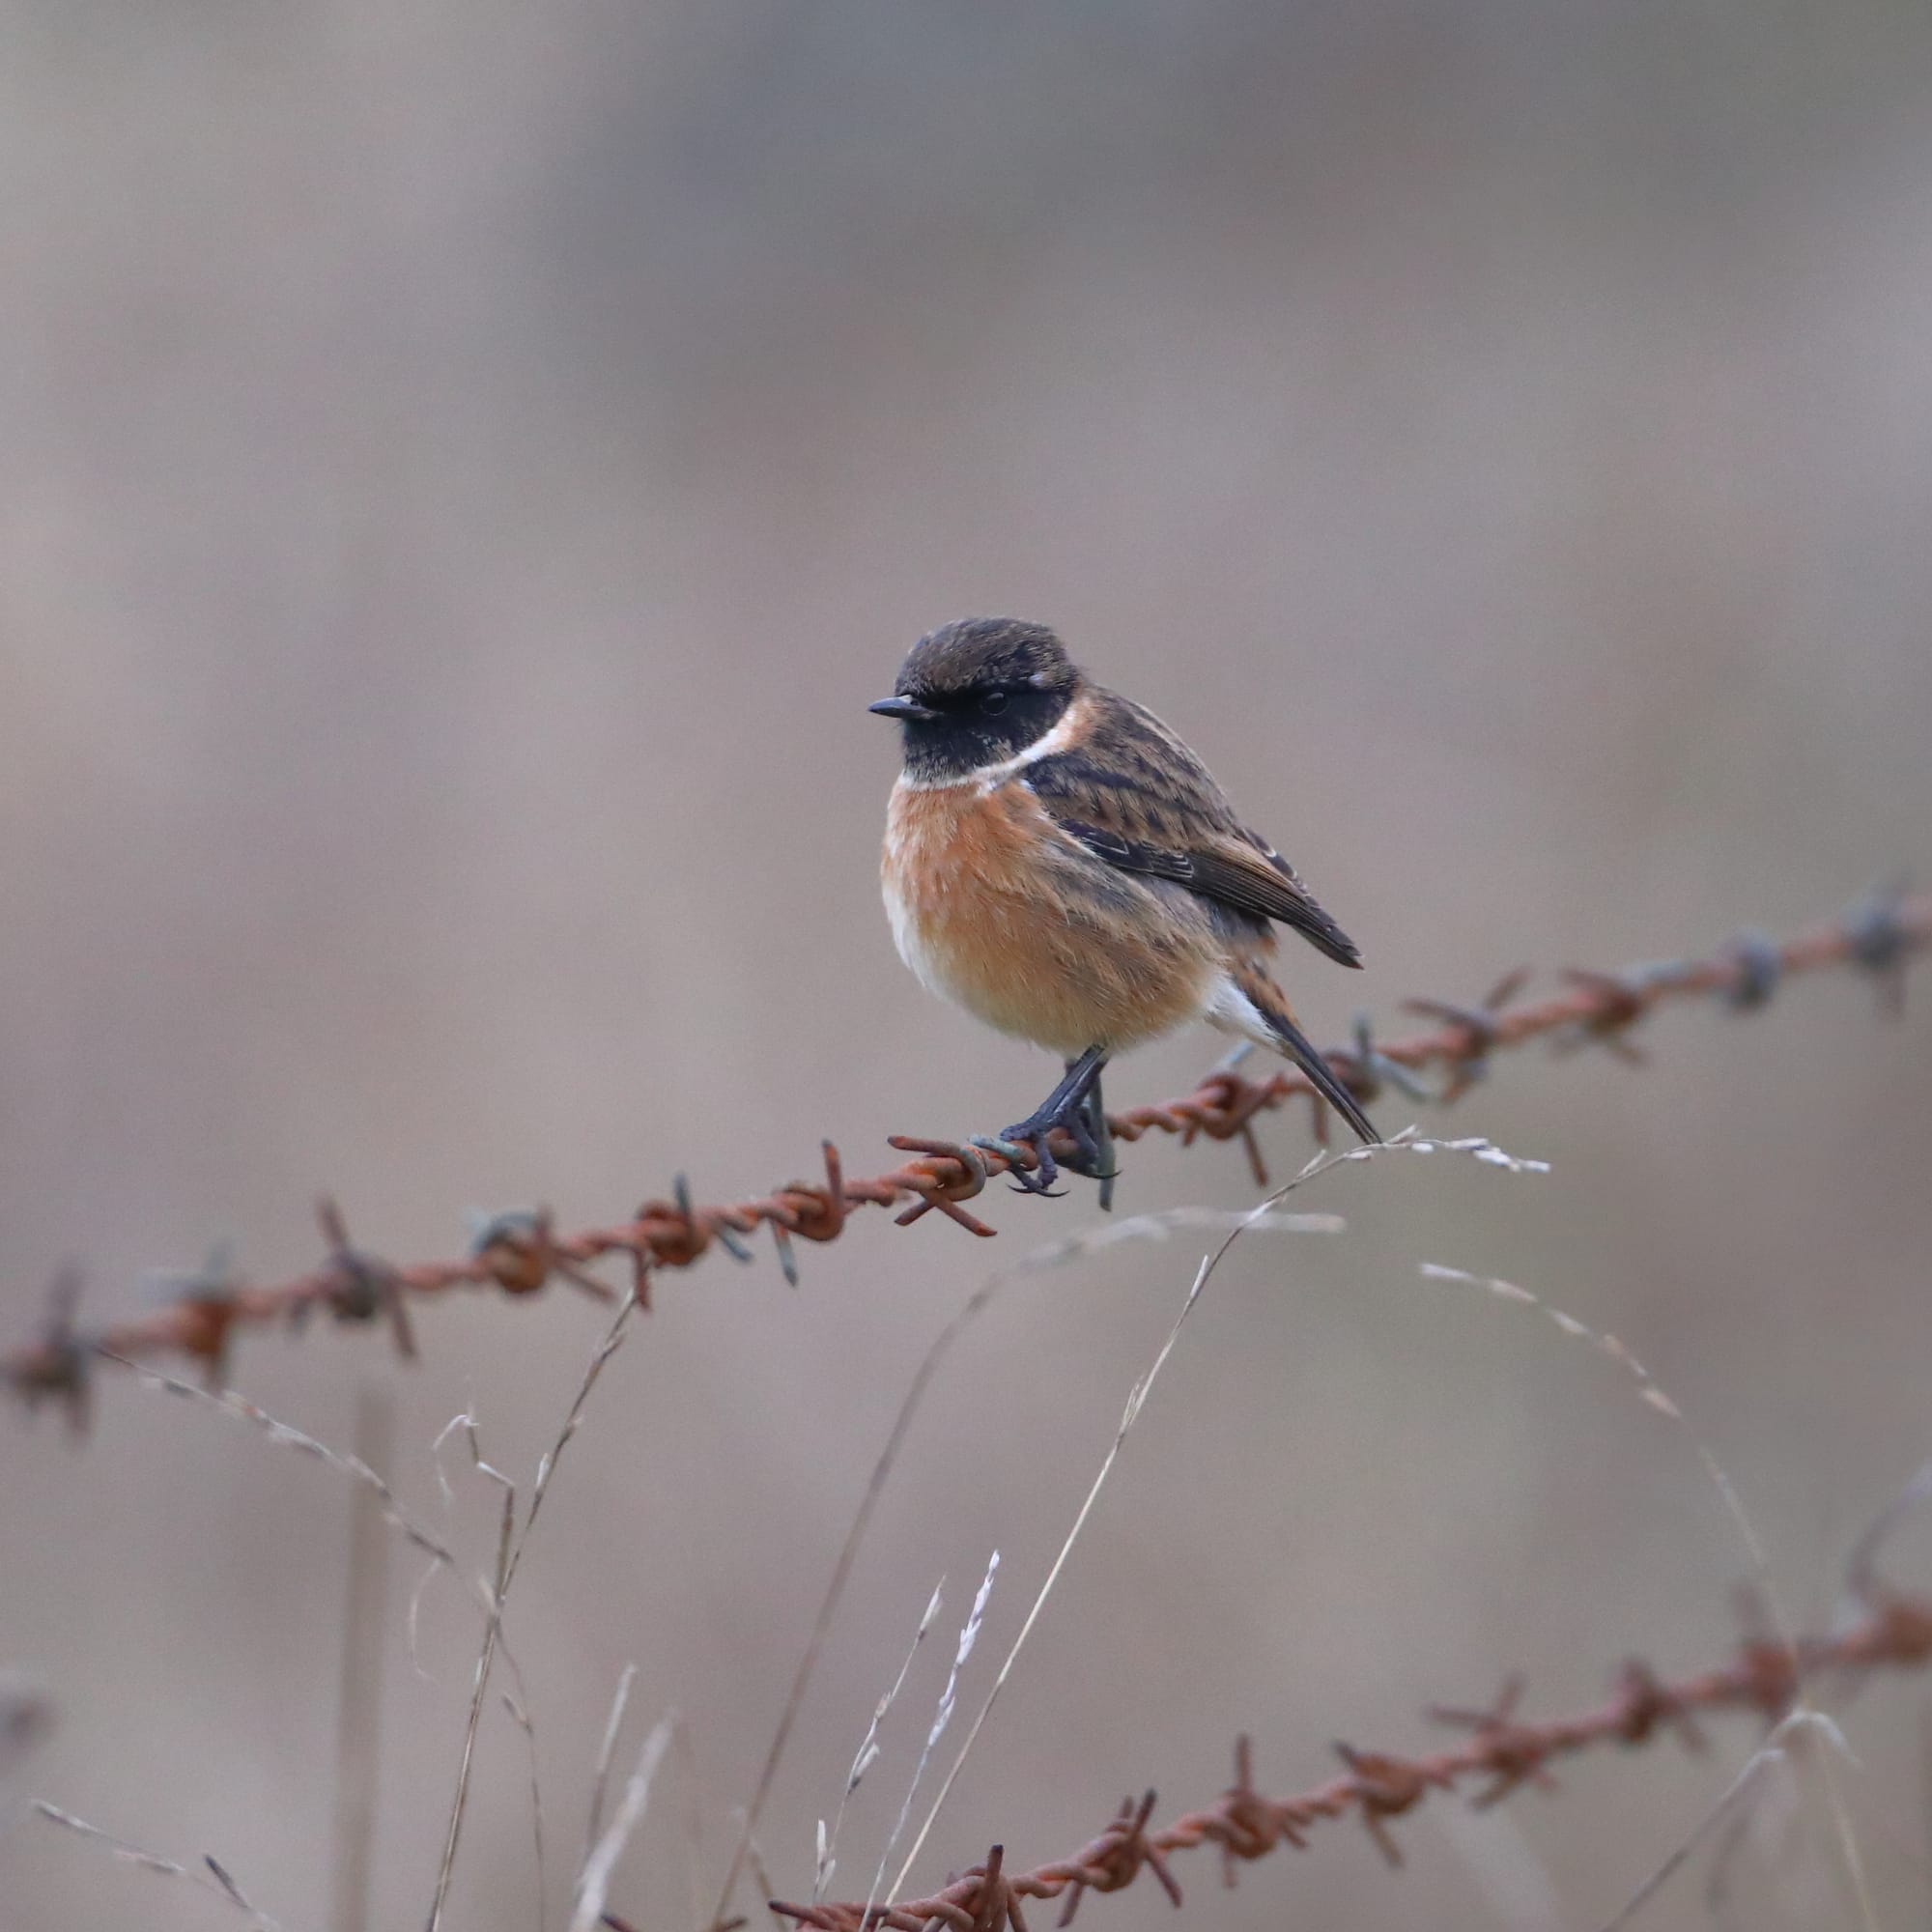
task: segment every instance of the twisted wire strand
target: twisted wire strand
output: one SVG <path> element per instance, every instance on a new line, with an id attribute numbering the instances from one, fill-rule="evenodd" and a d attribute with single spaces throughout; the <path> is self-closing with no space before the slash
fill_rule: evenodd
<path id="1" fill-rule="evenodd" d="M 1264 1798 L 1253 1788 L 1249 1739 L 1236 1743 L 1236 1780 L 1215 1802 L 1150 1830 L 1154 1793 L 1125 1801 L 1107 1828 L 1072 1856 L 1015 1874 L 1005 1871 L 1003 1847 L 930 1896 L 886 1905 L 770 1902 L 772 1911 L 814 1932 L 923 1932 L 945 1926 L 955 1932 L 1028 1932 L 1020 1899 L 1065 1899 L 1057 1924 L 1068 1925 L 1085 1891 L 1117 1892 L 1150 1871 L 1177 1908 L 1183 1898 L 1169 1862 L 1171 1855 L 1213 1844 L 1221 1850 L 1224 1883 L 1233 1886 L 1238 1863 L 1259 1860 L 1285 1846 L 1300 1849 L 1316 1826 L 1353 1817 L 1393 1865 L 1403 1858 L 1389 1825 L 1437 1792 L 1451 1795 L 1475 1782 L 1469 1801 L 1480 1809 L 1497 1804 L 1526 1783 L 1552 1788 L 1550 1762 L 1603 1746 L 1637 1748 L 1671 1731 L 1694 1750 L 1705 1747 L 1698 1716 L 1749 1711 L 1775 1726 L 1791 1712 L 1800 1683 L 1827 1673 L 1855 1682 L 1882 1668 L 1918 1669 L 1932 1662 L 1932 1602 L 1885 1589 L 1870 1600 L 1861 1620 L 1835 1634 L 1800 1638 L 1793 1649 L 1759 1636 L 1746 1636 L 1725 1664 L 1666 1682 L 1638 1661 L 1626 1663 L 1607 1701 L 1569 1717 L 1534 1721 L 1517 1717 L 1520 1680 L 1510 1683 L 1488 1711 L 1436 1711 L 1434 1715 L 1469 1732 L 1463 1743 L 1411 1757 L 1336 1745 L 1345 1772 L 1293 1797 Z"/>
<path id="2" fill-rule="evenodd" d="M 99 1350 L 125 1357 L 187 1356 L 219 1383 L 237 1331 L 277 1324 L 298 1327 L 319 1311 L 346 1322 L 386 1322 L 401 1352 L 414 1353 L 410 1305 L 459 1287 L 495 1287 L 512 1297 L 535 1293 L 555 1276 L 607 1300 L 615 1293 L 588 1269 L 612 1256 L 630 1260 L 634 1291 L 646 1308 L 653 1273 L 689 1266 L 717 1245 L 749 1262 L 745 1236 L 769 1228 L 786 1279 L 797 1283 L 795 1243 L 837 1240 L 855 1208 L 892 1209 L 902 1227 L 937 1211 L 980 1237 L 996 1232 L 966 1208 L 994 1176 L 1034 1162 L 1033 1151 L 900 1135 L 889 1144 L 912 1157 L 883 1175 L 850 1178 L 833 1143 L 822 1143 L 823 1175 L 735 1205 L 695 1206 L 681 1179 L 669 1199 L 648 1199 L 627 1222 L 558 1234 L 546 1212 L 514 1211 L 494 1217 L 462 1258 L 395 1265 L 353 1244 L 334 1203 L 318 1204 L 327 1259 L 317 1268 L 273 1286 L 233 1279 L 224 1262 L 178 1280 L 178 1294 L 165 1306 L 88 1332 L 75 1325 L 76 1281 L 70 1269 L 55 1283 L 42 1337 L 0 1357 L 0 1383 L 31 1404 L 56 1403 L 78 1428 L 87 1416 L 91 1364 Z M 1352 1043 L 1329 1050 L 1330 1063 L 1359 1099 L 1372 1102 L 1389 1085 L 1428 1101 L 1452 1102 L 1484 1076 L 1493 1056 L 1546 1037 L 1560 1047 L 1599 1044 L 1634 1060 L 1634 1030 L 1657 1007 L 1675 1000 L 1715 999 L 1742 1013 L 1764 1009 L 1784 979 L 1845 965 L 1869 973 L 1896 1009 L 1908 965 L 1932 943 L 1932 897 L 1890 889 L 1874 894 L 1842 917 L 1780 943 L 1747 933 L 1707 956 L 1660 961 L 1616 973 L 1568 969 L 1561 991 L 1519 1004 L 1523 973 L 1511 974 L 1477 1007 L 1421 998 L 1405 1005 L 1436 1024 L 1403 1038 L 1377 1042 L 1362 1025 Z M 1256 1079 L 1224 1067 L 1183 1096 L 1109 1116 L 1118 1142 L 1163 1132 L 1185 1145 L 1240 1138 L 1264 1181 L 1254 1120 L 1307 1095 L 1319 1136 L 1325 1132 L 1325 1107 L 1302 1073 L 1286 1068 Z M 1440 1090 L 1429 1092 L 1413 1076 L 1439 1070 Z"/>

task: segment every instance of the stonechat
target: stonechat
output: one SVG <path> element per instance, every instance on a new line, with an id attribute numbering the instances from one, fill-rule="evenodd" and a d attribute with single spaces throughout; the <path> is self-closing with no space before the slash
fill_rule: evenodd
<path id="1" fill-rule="evenodd" d="M 970 618 L 945 625 L 919 640 L 903 663 L 894 694 L 869 708 L 902 724 L 904 766 L 891 796 L 882 869 L 884 896 L 899 953 L 921 980 L 993 1027 L 1060 1054 L 1066 1074 L 1040 1107 L 999 1138 L 1032 1150 L 1037 1165 L 1014 1176 L 1028 1191 L 1046 1192 L 1057 1175 L 1048 1136 L 1064 1129 L 1078 1152 L 1066 1165 L 1103 1179 L 1112 1178 L 1099 1075 L 1111 1056 L 1196 1019 L 1286 1055 L 1366 1144 L 1379 1138 L 1351 1093 L 1302 1033 L 1271 971 L 1278 921 L 1343 966 L 1359 967 L 1360 953 L 1274 848 L 1243 824 L 1210 773 L 1151 712 L 1089 679 L 1048 626 L 1008 618 Z"/>

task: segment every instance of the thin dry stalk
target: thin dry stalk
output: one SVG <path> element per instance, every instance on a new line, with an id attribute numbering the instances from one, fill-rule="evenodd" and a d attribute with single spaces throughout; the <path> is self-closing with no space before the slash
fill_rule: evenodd
<path id="1" fill-rule="evenodd" d="M 337 1737 L 332 1921 L 337 1932 L 367 1932 L 380 1747 L 383 1633 L 388 1584 L 388 1539 L 376 1496 L 363 1485 L 354 1494 L 341 1653 Z M 364 1382 L 357 1390 L 354 1459 L 365 1467 L 388 1466 L 392 1454 L 394 1405 L 388 1393 Z"/>
<path id="2" fill-rule="evenodd" d="M 1877 1569 L 1877 1559 L 1882 1548 L 1907 1518 L 1932 1501 L 1932 1460 L 1921 1464 L 1860 1536 L 1845 1565 L 1845 1584 L 1854 1604 L 1874 1601 L 1884 1592 Z M 1927 1781 L 1926 1796 L 1932 1800 L 1932 1780 Z"/>
<path id="3" fill-rule="evenodd" d="M 960 1675 L 975 1649 L 1000 1562 L 999 1550 L 994 1550 L 958 1639 L 953 1660 L 939 1699 L 934 1718 L 893 1829 L 883 1850 L 866 1906 L 868 1914 L 884 1881 L 887 1867 L 909 1820 L 912 1806 L 934 1750 L 942 1741 L 953 1716 Z"/>
<path id="4" fill-rule="evenodd" d="M 476 1744 L 490 1673 L 499 1645 L 502 1617 L 507 1597 L 564 1451 L 577 1433 L 591 1395 L 608 1363 L 621 1346 L 639 1304 L 636 1295 L 628 1296 L 591 1356 L 557 1437 L 540 1461 L 528 1509 L 520 1532 L 515 1525 L 516 1492 L 507 1479 L 478 1460 L 478 1464 L 506 1488 L 497 1567 L 482 1647 L 475 1668 L 471 1700 L 460 1760 L 459 1775 L 428 1923 L 428 1932 L 439 1932 L 446 1903 L 469 1791 Z"/>
<path id="5" fill-rule="evenodd" d="M 1495 1932 L 1548 1932 L 1565 1918 L 1555 1876 L 1519 1816 L 1501 1807 L 1479 1813 L 1468 1807 L 1440 1807 L 1432 1814 L 1434 1822 L 1480 1893 Z"/>
<path id="6" fill-rule="evenodd" d="M 481 1651 L 473 1670 L 471 1698 L 465 1729 L 456 1792 L 446 1833 L 429 1922 L 430 1932 L 437 1932 L 443 1911 L 459 1847 L 491 1668 L 495 1659 L 501 1617 L 512 1568 L 516 1496 L 513 1485 L 505 1489 L 500 1519 L 497 1560 L 491 1593 L 493 1605 Z"/>
<path id="7" fill-rule="evenodd" d="M 625 1714 L 638 1672 L 638 1664 L 629 1662 L 622 1671 L 607 1719 L 595 1764 L 585 1837 L 579 1867 L 588 1862 L 601 1832 L 611 1771 Z"/>
<path id="8" fill-rule="evenodd" d="M 260 1932 L 282 1932 L 278 1922 L 251 1903 L 223 1865 L 205 1853 L 199 1869 L 122 1839 L 69 1811 L 43 1801 L 35 1801 L 35 1812 L 55 1825 L 103 1847 L 118 1861 L 156 1874 L 181 1880 L 219 1898 L 247 1915 Z"/>
<path id="9" fill-rule="evenodd" d="M 1766 1771 L 1788 1762 L 1787 1739 L 1811 1730 L 1822 1734 L 1831 1749 L 1850 1758 L 1845 1740 L 1833 1720 L 1810 1706 L 1800 1706 L 1788 1712 L 1736 1774 L 1719 1798 L 1604 1927 L 1604 1932 L 1623 1932 L 1737 1807 Z M 1860 1906 L 1869 1915 L 1869 1899 L 1860 1890 Z"/>
<path id="10" fill-rule="evenodd" d="M 662 1719 L 646 1738 L 611 1824 L 585 1861 L 577 1883 L 568 1932 L 593 1932 L 602 1917 L 617 1861 L 645 1815 L 653 1780 L 671 1739 L 674 1717 Z"/>
<path id="11" fill-rule="evenodd" d="M 906 1681 L 920 1648 L 940 1608 L 945 1580 L 943 1576 L 932 1593 L 894 1682 L 876 1705 L 872 1719 L 852 1762 L 828 1835 L 821 1820 L 814 1879 L 814 1900 L 822 1897 L 836 1867 L 836 1852 L 847 1804 L 881 1749 L 878 1739 L 883 1725 Z"/>
<path id="12" fill-rule="evenodd" d="M 748 1847 L 747 1862 L 772 1922 L 779 1932 L 791 1932 L 791 1924 L 772 1904 L 775 1892 L 763 1856 L 754 1837 Z"/>
<path id="13" fill-rule="evenodd" d="M 530 1710 L 527 1685 L 516 1657 L 499 1634 L 499 1649 L 515 1682 L 515 1693 L 501 1693 L 502 1707 L 525 1737 L 531 1795 L 534 1852 L 537 1871 L 540 1931 L 545 1906 L 547 1870 L 545 1818 L 534 1719 Z M 442 1450 L 451 1435 L 463 1435 L 474 1470 L 498 1489 L 506 1517 L 514 1511 L 516 1489 L 515 1482 L 484 1457 L 473 1408 L 466 1408 L 447 1423 L 431 1444 L 432 1466 L 446 1508 L 454 1504 L 455 1493 L 442 1468 Z M 417 1632 L 421 1595 L 431 1577 L 426 1576 L 412 1598 L 408 1623 L 412 1660 L 417 1656 Z M 480 1585 L 487 1618 L 497 1601 L 490 1585 Z M 499 1520 L 498 1562 L 502 1553 L 502 1525 Z"/>
<path id="14" fill-rule="evenodd" d="M 536 1886 L 536 1932 L 547 1932 L 547 1890 L 548 1887 L 545 1816 L 534 1722 L 526 1709 L 510 1692 L 502 1692 L 499 1698 L 506 1713 L 525 1737 L 531 1805 Z"/>
<path id="15" fill-rule="evenodd" d="M 232 1390 L 207 1390 L 171 1377 L 149 1366 L 104 1350 L 101 1358 L 128 1370 L 138 1386 L 212 1409 L 262 1433 L 269 1440 L 318 1462 L 363 1488 L 376 1499 L 383 1520 L 432 1561 L 434 1567 L 463 1576 L 458 1560 L 448 1547 L 407 1514 L 385 1479 L 357 1456 L 344 1453 L 281 1421 Z"/>
<path id="16" fill-rule="evenodd" d="M 672 1748 L 678 1757 L 683 1806 L 681 1832 L 692 1928 L 692 1932 L 706 1932 L 707 1921 L 704 1917 L 703 1884 L 702 1790 L 694 1737 L 687 1721 L 679 1715 L 673 1724 Z"/>
<path id="17" fill-rule="evenodd" d="M 533 1845 L 536 1878 L 538 1932 L 547 1932 L 547 1866 L 545 1814 L 534 1721 L 527 1705 L 527 1689 L 520 1670 L 506 1649 L 504 1654 L 516 1679 L 517 1694 L 501 1693 L 500 1702 L 525 1738 L 531 1804 Z M 432 1450 L 434 1466 L 447 1501 L 454 1498 L 442 1472 L 440 1452 L 449 1434 L 462 1431 L 475 1470 L 498 1489 L 503 1500 L 499 1528 L 497 1563 L 499 1578 L 514 1517 L 517 1492 L 515 1482 L 484 1457 L 472 1406 L 460 1414 L 440 1434 Z"/>

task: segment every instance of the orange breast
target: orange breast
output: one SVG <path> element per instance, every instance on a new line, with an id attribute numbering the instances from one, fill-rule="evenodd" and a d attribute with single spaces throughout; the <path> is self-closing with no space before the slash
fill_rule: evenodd
<path id="1" fill-rule="evenodd" d="M 1204 1011 L 1219 964 L 1204 921 L 1190 917 L 1186 907 L 1118 872 L 1064 838 L 1024 785 L 1009 782 L 985 791 L 974 783 L 923 790 L 895 786 L 891 805 L 882 871 L 885 899 L 900 954 L 922 980 L 999 1030 L 1034 1040 L 1070 1059 L 1094 1043 L 1122 1048 L 1154 1037 Z"/>

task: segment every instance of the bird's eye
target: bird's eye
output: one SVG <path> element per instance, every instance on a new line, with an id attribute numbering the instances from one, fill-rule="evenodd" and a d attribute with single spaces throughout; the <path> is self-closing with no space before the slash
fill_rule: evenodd
<path id="1" fill-rule="evenodd" d="M 995 715 L 1005 710 L 1008 702 L 1008 695 L 1002 690 L 993 690 L 982 695 L 980 700 L 980 709 L 983 714 Z"/>

